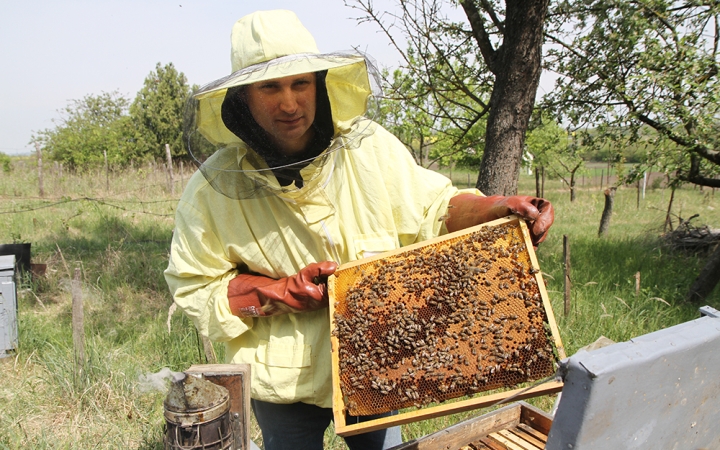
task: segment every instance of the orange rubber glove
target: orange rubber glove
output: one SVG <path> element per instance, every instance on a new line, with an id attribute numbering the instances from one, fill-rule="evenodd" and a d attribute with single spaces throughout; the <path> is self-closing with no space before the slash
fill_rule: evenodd
<path id="1" fill-rule="evenodd" d="M 526 196 L 492 196 L 484 197 L 469 193 L 458 195 L 450 199 L 448 212 L 445 222 L 449 233 L 487 222 L 512 214 L 516 214 L 527 222 L 532 242 L 536 246 L 546 238 L 548 231 L 554 220 L 554 209 L 550 202 L 541 198 Z"/>
<path id="2" fill-rule="evenodd" d="M 240 317 L 255 317 L 317 310 L 328 306 L 327 286 L 326 282 L 328 276 L 334 273 L 338 266 L 335 262 L 327 261 L 319 263 L 312 263 L 295 275 L 279 279 L 274 279 L 263 276 L 247 274 L 240 274 L 230 281 L 228 288 L 228 299 L 232 313 Z"/>

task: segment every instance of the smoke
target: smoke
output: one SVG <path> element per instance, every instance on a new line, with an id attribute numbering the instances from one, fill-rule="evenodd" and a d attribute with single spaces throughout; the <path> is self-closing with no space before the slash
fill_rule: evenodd
<path id="1" fill-rule="evenodd" d="M 155 391 L 166 392 L 168 389 L 171 382 L 181 380 L 185 378 L 185 373 L 181 372 L 175 372 L 164 366 L 158 373 L 142 374 L 139 377 L 139 381 L 137 389 L 141 392 L 146 392 Z"/>

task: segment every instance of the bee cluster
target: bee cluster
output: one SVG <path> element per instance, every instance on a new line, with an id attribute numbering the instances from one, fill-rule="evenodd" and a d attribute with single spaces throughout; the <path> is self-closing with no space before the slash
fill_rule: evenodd
<path id="1" fill-rule="evenodd" d="M 543 378 L 553 373 L 556 359 L 536 275 L 518 222 L 481 228 L 477 231 L 403 252 L 336 272 L 333 290 L 334 310 L 333 336 L 337 339 L 340 385 L 345 407 L 351 415 L 370 415 L 413 406 L 420 407 L 454 398 Z"/>

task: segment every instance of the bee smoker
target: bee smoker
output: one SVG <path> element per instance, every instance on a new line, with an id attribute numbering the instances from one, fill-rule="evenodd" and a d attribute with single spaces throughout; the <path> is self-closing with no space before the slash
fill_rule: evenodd
<path id="1" fill-rule="evenodd" d="M 165 429 L 164 446 L 165 450 L 221 450 L 234 449 L 234 442 L 233 430 L 231 426 L 229 393 L 227 389 L 197 376 L 182 374 L 182 378 L 173 381 L 164 403 Z"/>

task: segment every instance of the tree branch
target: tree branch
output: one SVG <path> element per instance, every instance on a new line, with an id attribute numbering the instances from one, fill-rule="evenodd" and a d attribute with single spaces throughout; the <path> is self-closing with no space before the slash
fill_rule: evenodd
<path id="1" fill-rule="evenodd" d="M 497 74 L 497 50 L 494 49 L 484 24 L 484 22 L 477 8 L 472 0 L 461 0 L 460 3 L 464 10 L 472 29 L 475 40 L 480 50 L 484 60 L 489 69 L 493 74 Z"/>

